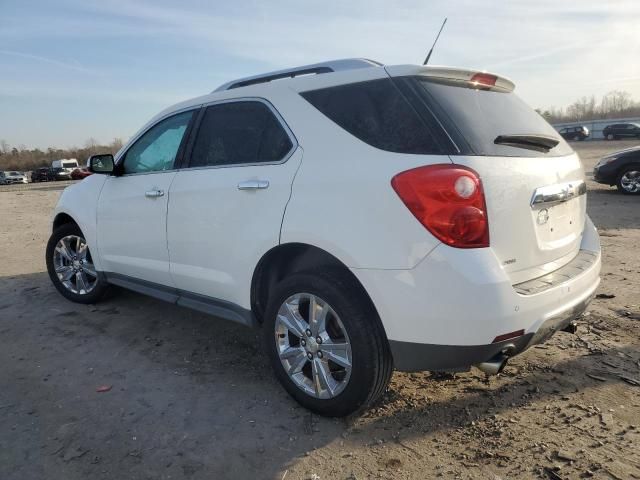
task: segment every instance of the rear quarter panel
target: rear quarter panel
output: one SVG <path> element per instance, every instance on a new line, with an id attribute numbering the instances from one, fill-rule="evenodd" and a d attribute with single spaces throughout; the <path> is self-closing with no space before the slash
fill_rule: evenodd
<path id="1" fill-rule="evenodd" d="M 288 95 L 273 99 L 273 103 L 290 125 L 305 153 L 301 166 L 294 180 L 291 198 L 284 217 L 281 234 L 281 243 L 299 242 L 316 246 L 332 254 L 349 267 L 356 268 L 401 269 L 412 268 L 440 243 L 416 220 L 391 187 L 391 179 L 398 173 L 421 165 L 451 162 L 447 156 L 397 154 L 376 149 L 359 140 L 332 122 L 299 95 Z"/>

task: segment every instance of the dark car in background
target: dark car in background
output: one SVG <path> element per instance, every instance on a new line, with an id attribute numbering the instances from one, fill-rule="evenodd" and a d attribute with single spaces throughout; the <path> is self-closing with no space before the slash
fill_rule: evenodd
<path id="1" fill-rule="evenodd" d="M 603 130 L 603 135 L 605 139 L 610 140 L 614 140 L 628 138 L 640 138 L 640 125 L 636 123 L 616 123 L 618 124 L 607 125 Z"/>
<path id="2" fill-rule="evenodd" d="M 565 127 L 559 130 L 559 134 L 566 140 L 577 140 L 582 141 L 589 137 L 590 133 L 587 127 L 583 126 L 574 126 L 572 127 Z"/>
<path id="3" fill-rule="evenodd" d="M 594 171 L 594 180 L 599 183 L 606 184 L 611 186 L 616 185 L 619 191 L 626 194 L 640 194 L 640 145 L 604 156 L 595 166 Z"/>
<path id="4" fill-rule="evenodd" d="M 42 167 L 35 170 L 31 172 L 31 179 L 33 183 L 40 182 L 47 182 L 55 180 L 55 176 L 51 167 Z"/>

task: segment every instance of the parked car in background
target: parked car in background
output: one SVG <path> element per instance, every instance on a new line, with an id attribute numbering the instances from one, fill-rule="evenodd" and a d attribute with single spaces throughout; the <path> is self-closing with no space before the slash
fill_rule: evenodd
<path id="1" fill-rule="evenodd" d="M 560 135 L 567 140 L 577 140 L 582 141 L 589 137 L 590 133 L 587 127 L 583 126 L 576 126 L 574 127 L 565 127 L 559 130 Z"/>
<path id="2" fill-rule="evenodd" d="M 28 184 L 28 179 L 27 175 L 22 172 L 14 171 L 4 171 L 3 174 L 3 184 Z"/>
<path id="3" fill-rule="evenodd" d="M 464 371 L 475 365 L 488 374 L 497 374 L 511 357 L 567 328 L 586 309 L 600 281 L 600 244 L 597 232 L 586 212 L 586 185 L 581 160 L 555 129 L 513 92 L 515 85 L 505 77 L 465 69 L 416 65 L 386 66 L 369 60 L 349 59 L 299 67 L 231 81 L 211 93 L 168 108 L 149 121 L 117 155 L 95 155 L 90 160 L 92 176 L 63 190 L 55 210 L 46 255 L 48 273 L 56 289 L 71 302 L 96 303 L 111 283 L 250 326 L 261 326 L 266 352 L 279 382 L 300 404 L 323 415 L 345 415 L 371 404 L 385 392 L 393 371 Z"/>
<path id="4" fill-rule="evenodd" d="M 636 123 L 619 123 L 617 124 L 607 125 L 603 130 L 603 134 L 604 138 L 608 140 L 612 140 L 630 138 L 640 138 L 640 125 Z"/>
<path id="5" fill-rule="evenodd" d="M 92 173 L 88 168 L 84 167 L 81 167 L 76 169 L 71 172 L 71 179 L 76 180 L 80 180 L 86 178 L 86 177 L 91 175 Z"/>
<path id="6" fill-rule="evenodd" d="M 609 154 L 603 158 L 594 166 L 594 180 L 599 183 L 606 184 L 611 186 L 615 185 L 619 191 L 625 194 L 640 194 L 640 146 L 638 146 Z"/>
<path id="7" fill-rule="evenodd" d="M 55 180 L 55 176 L 51 167 L 42 167 L 35 170 L 31 172 L 31 178 L 32 182 L 46 182 Z"/>
<path id="8" fill-rule="evenodd" d="M 54 167 L 51 169 L 54 180 L 60 181 L 63 180 L 70 180 L 71 178 L 71 172 L 66 169 L 59 167 Z"/>

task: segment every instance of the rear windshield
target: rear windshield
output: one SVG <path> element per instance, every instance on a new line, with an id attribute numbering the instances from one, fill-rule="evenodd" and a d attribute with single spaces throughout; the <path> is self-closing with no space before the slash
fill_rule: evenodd
<path id="1" fill-rule="evenodd" d="M 573 151 L 552 126 L 534 110 L 513 93 L 509 93 L 462 87 L 417 77 L 418 91 L 424 95 L 426 103 L 437 111 L 436 115 L 442 119 L 448 133 L 461 135 L 468 144 L 471 151 L 477 155 L 496 156 L 532 156 L 539 157 L 568 155 Z M 547 152 L 542 152 L 509 145 L 501 145 L 494 143 L 496 137 L 510 135 L 539 135 L 556 138 L 559 144 Z"/>
<path id="2" fill-rule="evenodd" d="M 513 93 L 498 92 L 437 82 L 423 77 L 395 77 L 336 86 L 300 93 L 303 97 L 332 121 L 360 140 L 376 148 L 397 153 L 535 157 L 560 156 L 571 154 L 572 150 L 553 127 Z M 520 146 L 495 144 L 497 137 L 514 136 L 551 137 L 559 142 L 555 147 L 541 151 Z"/>

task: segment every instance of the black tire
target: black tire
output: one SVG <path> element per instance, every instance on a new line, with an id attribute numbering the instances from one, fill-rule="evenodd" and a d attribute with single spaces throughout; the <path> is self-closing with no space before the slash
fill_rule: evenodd
<path id="1" fill-rule="evenodd" d="M 65 287 L 55 270 L 54 263 L 54 253 L 56 246 L 60 239 L 67 236 L 72 235 L 80 237 L 84 239 L 84 236 L 78 226 L 72 223 L 67 223 L 55 229 L 49 239 L 46 250 L 46 263 L 49 276 L 54 286 L 65 298 L 76 303 L 87 304 L 95 303 L 101 299 L 108 290 L 108 285 L 102 276 L 98 272 L 97 283 L 90 292 L 83 294 L 74 293 Z"/>
<path id="2" fill-rule="evenodd" d="M 616 185 L 618 191 L 624 194 L 629 195 L 639 195 L 640 191 L 632 192 L 625 189 L 622 185 L 621 181 L 623 176 L 627 173 L 633 171 L 640 171 L 640 164 L 631 164 L 623 167 L 619 173 L 617 178 Z"/>
<path id="3" fill-rule="evenodd" d="M 302 406 L 323 416 L 342 417 L 371 405 L 385 392 L 393 372 L 393 363 L 387 339 L 376 311 L 360 285 L 347 273 L 337 270 L 324 270 L 292 274 L 277 285 L 270 296 L 263 326 L 263 332 L 266 349 L 276 376 L 287 392 Z M 327 399 L 320 399 L 306 393 L 294 383 L 286 372 L 278 354 L 276 343 L 276 316 L 281 306 L 288 298 L 298 293 L 309 293 L 324 299 L 333 309 L 340 318 L 349 337 L 352 354 L 352 370 L 347 384 L 337 396 Z"/>

